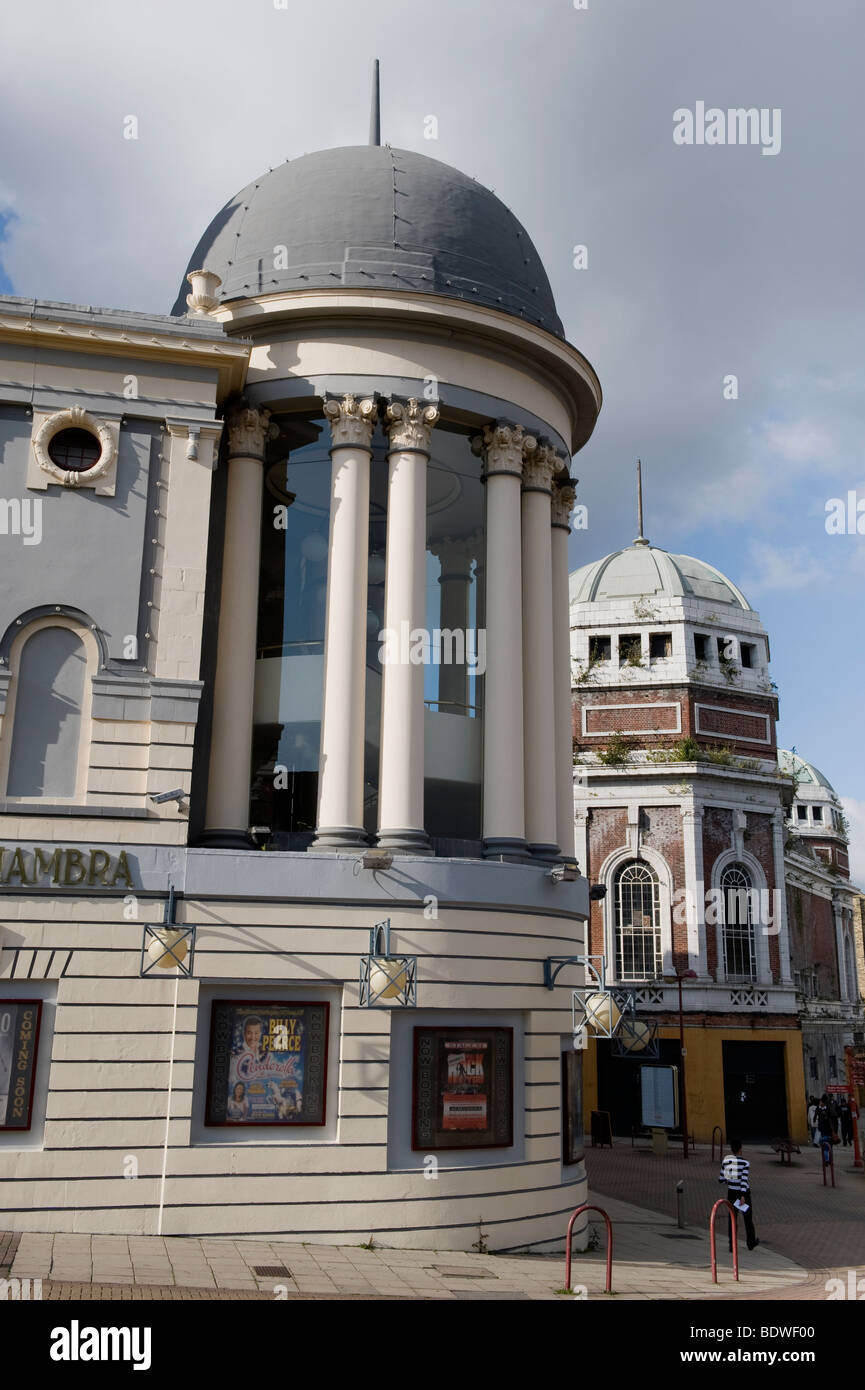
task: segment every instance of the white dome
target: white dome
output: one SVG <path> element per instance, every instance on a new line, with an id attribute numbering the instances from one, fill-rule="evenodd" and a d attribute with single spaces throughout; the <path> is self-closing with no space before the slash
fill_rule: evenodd
<path id="1" fill-rule="evenodd" d="M 797 784 L 797 798 L 802 797 L 814 799 L 814 786 L 829 792 L 832 798 L 837 798 L 837 793 L 832 785 L 822 772 L 799 755 L 791 751 L 778 749 L 778 762 L 782 772 L 790 776 L 795 776 Z"/>
<path id="2" fill-rule="evenodd" d="M 658 595 L 699 598 L 718 604 L 729 604 L 750 612 L 752 608 L 739 589 L 716 568 L 693 557 L 671 554 L 640 540 L 629 546 L 581 568 L 570 574 L 570 602 L 591 603 Z"/>

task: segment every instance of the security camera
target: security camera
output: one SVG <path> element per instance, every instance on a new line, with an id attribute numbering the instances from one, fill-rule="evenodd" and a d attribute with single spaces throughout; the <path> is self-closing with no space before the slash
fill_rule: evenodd
<path id="1" fill-rule="evenodd" d="M 158 794 L 150 794 L 150 800 L 155 804 L 164 804 L 173 801 L 177 802 L 178 813 L 183 813 L 188 811 L 187 793 L 182 788 Z"/>
<path id="2" fill-rule="evenodd" d="M 590 887 L 589 896 L 591 901 L 600 901 L 604 899 L 607 893 L 607 886 L 603 884 L 592 884 Z"/>
<path id="3" fill-rule="evenodd" d="M 554 866 L 550 871 L 549 876 L 554 882 L 575 881 L 579 876 L 579 864 L 574 860 L 567 860 Z"/>

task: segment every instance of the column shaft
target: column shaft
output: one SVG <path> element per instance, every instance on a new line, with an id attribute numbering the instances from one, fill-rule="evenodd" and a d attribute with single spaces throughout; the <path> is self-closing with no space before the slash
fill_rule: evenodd
<path id="1" fill-rule="evenodd" d="M 574 488 L 569 481 L 556 487 L 552 501 L 552 594 L 555 731 L 556 838 L 562 855 L 570 858 L 575 852 L 574 816 L 572 704 L 568 549 L 569 519 L 575 496 Z"/>
<path id="2" fill-rule="evenodd" d="M 522 517 L 523 672 L 526 835 L 529 849 L 540 858 L 557 856 L 556 738 L 554 696 L 554 656 L 552 599 L 551 516 L 551 482 L 558 459 L 551 447 L 541 444 L 527 458 L 523 474 Z"/>
<path id="3" fill-rule="evenodd" d="M 229 418 L 229 453 L 226 516 L 206 819 L 205 842 L 212 844 L 249 847 L 248 830 L 258 607 L 264 450 L 268 429 L 268 410 L 240 409 Z"/>
<path id="4" fill-rule="evenodd" d="M 324 404 L 332 435 L 332 473 L 328 562 L 324 681 L 316 849 L 332 849 L 366 844 L 363 820 L 366 666 L 366 642 L 370 453 L 375 414 L 375 402 L 346 395 L 341 401 L 331 400 Z"/>
<path id="5" fill-rule="evenodd" d="M 485 855 L 525 854 L 525 800 L 523 743 L 523 655 L 521 568 L 521 486 L 523 450 L 536 444 L 517 427 L 502 424 L 487 429 L 482 440 L 473 446 L 485 452 L 486 524 L 484 578 L 486 597 L 487 664 L 484 680 L 483 834 Z"/>
<path id="6" fill-rule="evenodd" d="M 429 646 L 424 642 L 427 473 L 431 430 L 438 417 L 438 408 L 413 401 L 392 403 L 386 412 L 390 443 L 385 594 L 385 632 L 383 681 L 379 791 L 379 846 L 400 853 L 431 853 L 424 825 L 424 661 L 429 659 Z"/>

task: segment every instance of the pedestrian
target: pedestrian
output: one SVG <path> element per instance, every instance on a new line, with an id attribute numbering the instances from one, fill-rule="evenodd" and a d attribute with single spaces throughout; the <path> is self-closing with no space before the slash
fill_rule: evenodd
<path id="1" fill-rule="evenodd" d="M 809 1097 L 809 1102 L 807 1114 L 807 1120 L 811 1141 L 815 1146 L 819 1146 L 819 1133 L 817 1125 L 817 1099 L 813 1095 Z"/>
<path id="2" fill-rule="evenodd" d="M 817 1109 L 817 1126 L 821 1143 L 827 1139 L 831 1144 L 834 1129 L 834 1125 L 827 1096 L 825 1093 L 820 1099 Z"/>
<path id="3" fill-rule="evenodd" d="M 853 1141 L 853 1113 L 847 1096 L 843 1096 L 839 1103 L 839 1122 L 841 1138 L 844 1146 L 846 1147 L 851 1145 Z"/>
<path id="4" fill-rule="evenodd" d="M 742 1142 L 738 1139 L 730 1139 L 730 1153 L 723 1158 L 718 1182 L 726 1183 L 728 1199 L 736 1212 L 742 1211 L 744 1220 L 747 1248 L 752 1251 L 760 1242 L 756 1236 L 753 1218 L 753 1207 L 750 1183 L 750 1162 L 742 1157 Z M 729 1223 L 729 1247 L 732 1251 L 733 1217 Z"/>

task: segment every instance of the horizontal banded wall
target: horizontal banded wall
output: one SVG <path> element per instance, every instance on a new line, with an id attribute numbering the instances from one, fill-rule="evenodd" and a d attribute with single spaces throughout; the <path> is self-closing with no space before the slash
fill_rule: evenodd
<path id="1" fill-rule="evenodd" d="M 177 1028 L 171 1044 L 175 979 L 138 977 L 143 921 L 160 922 L 162 901 L 141 897 L 138 920 L 123 921 L 123 897 L 5 894 L 0 901 L 0 992 L 30 996 L 38 988 L 57 993 L 42 1147 L 25 1151 L 0 1142 L 0 1176 L 4 1181 L 4 1221 L 11 1229 L 151 1233 L 157 1228 L 171 1046 L 174 1058 L 163 1232 L 178 1235 L 290 1235 L 309 1241 L 358 1243 L 371 1235 L 386 1245 L 470 1249 L 483 1228 L 489 1249 L 561 1247 L 568 1214 L 585 1196 L 583 1165 L 561 1165 L 561 1035 L 570 1033 L 570 976 L 551 993 L 543 987 L 543 959 L 580 951 L 582 924 L 568 914 L 492 906 L 439 906 L 438 918 L 426 919 L 421 906 L 344 903 L 187 898 L 178 905 L 178 920 L 197 924 L 195 977 L 177 985 Z M 331 1000 L 329 1123 L 325 1129 L 209 1131 L 202 1125 L 211 999 Z M 410 1152 L 412 1028 L 429 1022 L 459 1026 L 507 1024 L 514 1028 L 514 1143 L 509 1150 L 438 1151 L 438 1176 L 425 1177 L 424 1155 Z M 394 950 L 418 956 L 418 1010 L 393 1011 L 358 1007 L 358 958 L 367 951 L 369 927 L 389 910 Z M 412 876 L 416 861 L 401 861 L 401 875 Z"/>

